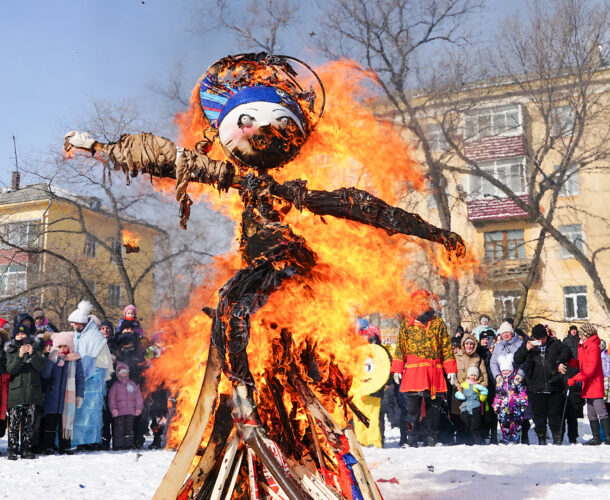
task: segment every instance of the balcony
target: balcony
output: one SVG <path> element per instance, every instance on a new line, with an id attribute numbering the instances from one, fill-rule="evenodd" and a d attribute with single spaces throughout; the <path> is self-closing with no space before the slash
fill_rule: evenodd
<path id="1" fill-rule="evenodd" d="M 523 259 L 521 260 L 505 260 L 492 262 L 484 261 L 481 267 L 480 273 L 475 277 L 475 281 L 479 284 L 486 284 L 491 285 L 504 282 L 517 281 L 525 279 L 530 271 L 532 264 L 530 260 Z M 540 273 L 536 272 L 535 281 L 539 278 Z"/>
<path id="2" fill-rule="evenodd" d="M 489 137 L 468 141 L 464 143 L 464 153 L 467 158 L 477 162 L 492 160 L 525 156 L 527 148 L 527 142 L 524 133 L 518 135 Z"/>
<path id="3" fill-rule="evenodd" d="M 467 202 L 468 220 L 474 224 L 482 224 L 488 222 L 497 222 L 505 220 L 520 219 L 526 219 L 530 216 L 526 211 L 522 210 L 512 199 L 506 197 L 502 198 L 494 197 L 485 197 L 469 200 Z M 518 197 L 527 204 L 530 204 L 529 196 L 526 194 Z"/>

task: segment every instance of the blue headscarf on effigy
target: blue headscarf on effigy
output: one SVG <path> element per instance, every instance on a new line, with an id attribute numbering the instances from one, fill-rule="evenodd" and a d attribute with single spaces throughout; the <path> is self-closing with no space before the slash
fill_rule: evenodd
<path id="1" fill-rule="evenodd" d="M 201 80 L 199 93 L 202 110 L 212 126 L 218 128 L 224 118 L 231 110 L 240 105 L 260 101 L 281 104 L 294 113 L 301 121 L 302 126 L 306 123 L 301 107 L 286 92 L 270 86 L 260 85 L 250 86 L 239 89 L 213 81 L 207 73 Z"/>

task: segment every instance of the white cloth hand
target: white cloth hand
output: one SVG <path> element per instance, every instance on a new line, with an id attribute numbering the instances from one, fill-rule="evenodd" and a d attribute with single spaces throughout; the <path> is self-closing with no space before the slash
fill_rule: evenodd
<path id="1" fill-rule="evenodd" d="M 398 373 L 394 373 L 393 376 L 394 380 L 397 385 L 399 385 L 401 384 L 402 374 Z"/>
<path id="2" fill-rule="evenodd" d="M 78 397 L 77 395 L 76 400 L 76 408 L 81 408 L 81 407 L 83 403 L 83 397 Z"/>
<path id="3" fill-rule="evenodd" d="M 502 375 L 497 375 L 495 379 L 496 383 L 497 386 L 501 386 L 503 383 L 503 379 Z"/>
<path id="4" fill-rule="evenodd" d="M 451 385 L 456 385 L 457 381 L 457 374 L 455 373 L 449 373 L 447 376 L 448 379 Z"/>
<path id="5" fill-rule="evenodd" d="M 514 378 L 514 385 L 518 385 L 522 383 L 523 378 L 520 374 L 516 374 Z"/>
<path id="6" fill-rule="evenodd" d="M 92 147 L 95 142 L 94 140 L 90 138 L 88 133 L 80 133 L 74 130 L 69 132 L 65 135 L 64 145 L 64 149 L 68 151 L 73 147 L 74 147 L 91 151 Z"/>

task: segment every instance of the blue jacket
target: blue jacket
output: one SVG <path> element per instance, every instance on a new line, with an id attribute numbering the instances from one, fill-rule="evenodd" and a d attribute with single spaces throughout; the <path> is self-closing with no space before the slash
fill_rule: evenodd
<path id="1" fill-rule="evenodd" d="M 467 412 L 472 415 L 474 409 L 481 408 L 481 403 L 486 401 L 488 390 L 487 388 L 477 383 L 473 384 L 468 381 L 464 381 L 460 386 L 463 391 L 456 391 L 455 395 L 456 399 L 462 401 L 461 406 L 461 412 Z"/>
<path id="2" fill-rule="evenodd" d="M 59 414 L 63 413 L 66 385 L 67 381 L 68 365 L 69 362 L 65 362 L 61 368 L 58 364 L 47 359 L 40 375 L 45 379 L 49 379 L 44 398 L 43 414 Z M 72 361 L 76 364 L 75 382 L 76 386 L 76 397 L 83 397 L 85 390 L 85 381 L 84 372 L 81 360 Z"/>

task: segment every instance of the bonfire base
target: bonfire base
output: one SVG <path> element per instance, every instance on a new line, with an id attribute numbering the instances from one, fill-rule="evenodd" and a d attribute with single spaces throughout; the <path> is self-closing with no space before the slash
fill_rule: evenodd
<path id="1" fill-rule="evenodd" d="M 278 428 L 273 429 L 276 436 L 282 436 L 278 443 L 270 439 L 259 419 L 256 407 L 248 395 L 248 388 L 241 384 L 234 385 L 232 394 L 217 394 L 221 365 L 212 347 L 200 395 L 185 437 L 154 499 L 210 499 L 336 500 L 358 498 L 369 500 L 383 500 L 364 460 L 362 452 L 350 426 L 342 430 L 297 370 L 292 368 L 285 374 L 287 383 L 283 386 L 271 381 L 268 384 L 276 404 Z M 295 429 L 295 420 L 288 415 L 281 398 L 284 390 L 297 399 L 292 404 L 307 417 Z M 211 416 L 213 416 L 213 425 L 204 449 L 199 447 Z"/>

